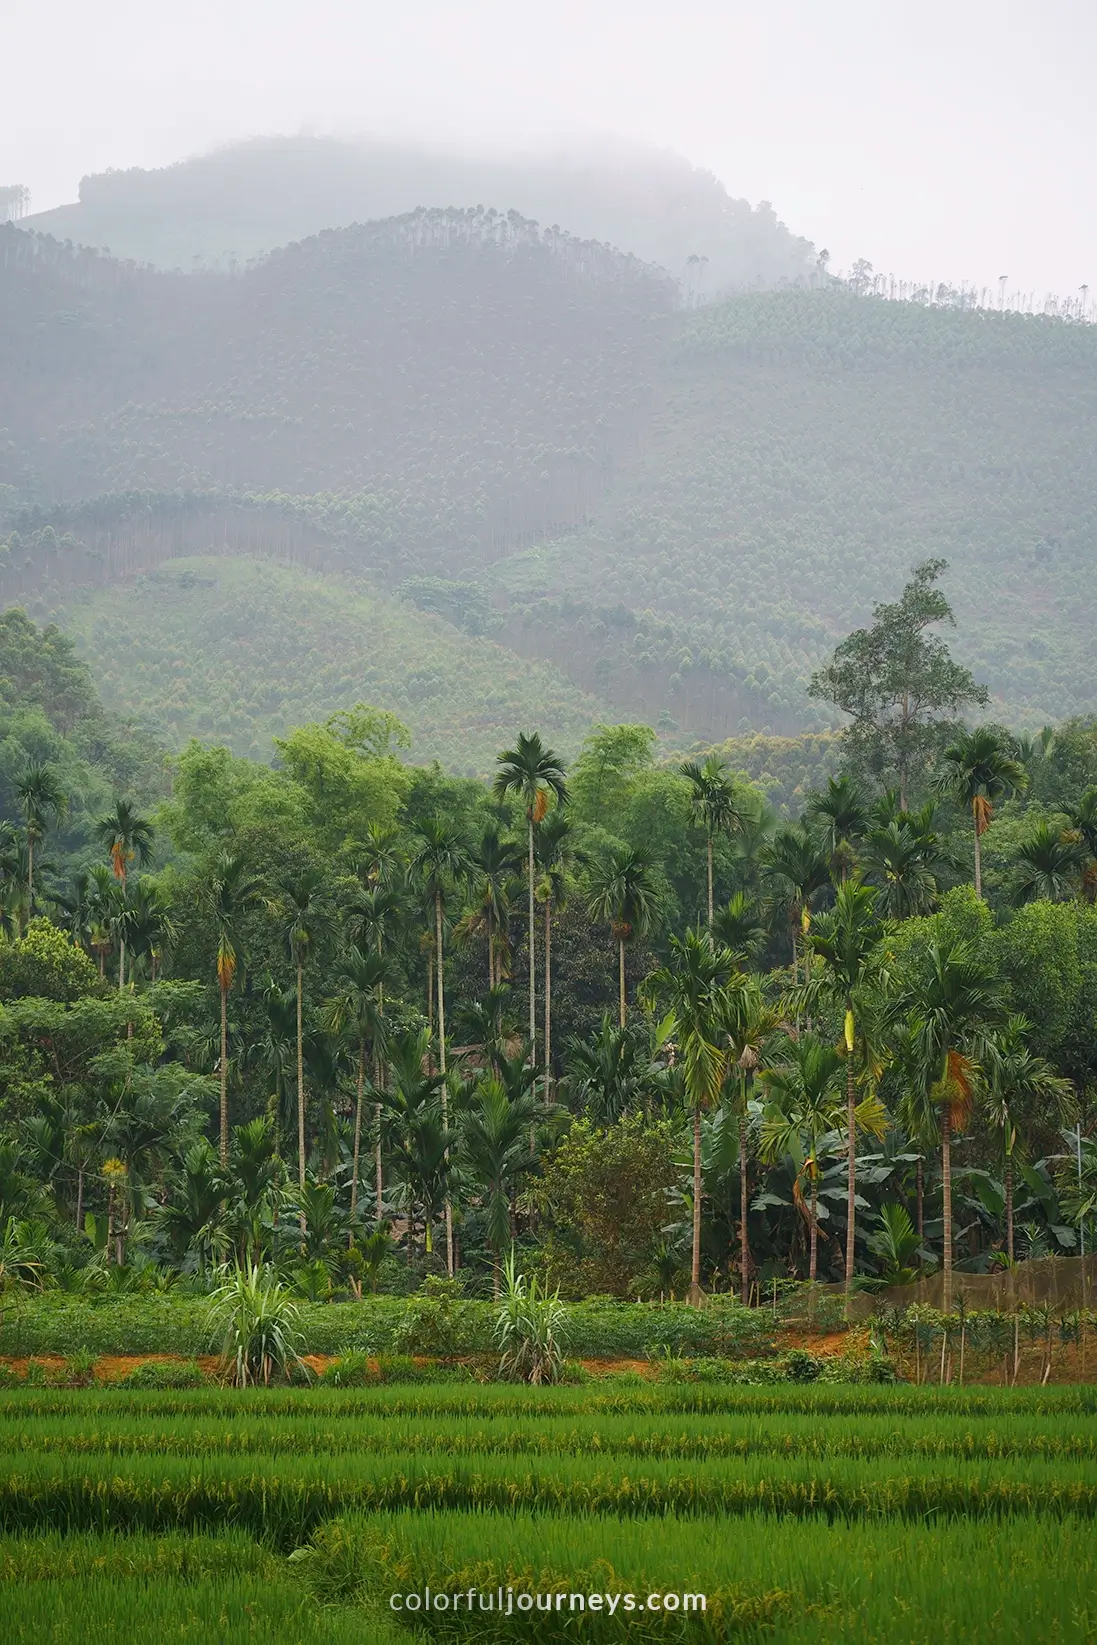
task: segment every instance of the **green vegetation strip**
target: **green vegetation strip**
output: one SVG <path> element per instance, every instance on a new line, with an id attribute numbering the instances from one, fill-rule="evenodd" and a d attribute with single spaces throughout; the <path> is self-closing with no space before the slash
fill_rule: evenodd
<path id="1" fill-rule="evenodd" d="M 1097 1422 L 1081 1423 L 1070 1414 L 1049 1418 L 1019 1415 L 1003 1420 L 986 1416 L 950 1423 L 924 1416 L 837 1417 L 822 1426 L 813 1415 L 784 1413 L 768 1417 L 703 1415 L 677 1421 L 666 1414 L 604 1415 L 562 1413 L 499 1423 L 464 1415 L 434 1414 L 430 1419 L 355 1413 L 334 1418 L 322 1413 L 289 1422 L 264 1415 L 247 1419 L 226 1410 L 221 1421 L 178 1415 L 152 1428 L 144 1416 L 115 1411 L 86 1420 L 81 1414 L 37 1417 L 2 1438 L 13 1452 L 106 1456 L 189 1455 L 198 1458 L 236 1455 L 321 1456 L 410 1453 L 455 1456 L 472 1454 L 672 1459 L 730 1458 L 752 1456 L 894 1458 L 903 1456 L 996 1459 L 1031 1457 L 1097 1459 Z"/>
<path id="2" fill-rule="evenodd" d="M 762 1458 L 693 1462 L 687 1471 L 673 1462 L 645 1459 L 635 1470 L 595 1457 L 513 1459 L 481 1454 L 446 1460 L 400 1452 L 389 1455 L 281 1459 L 275 1467 L 257 1467 L 255 1458 L 128 1457 L 60 1457 L 29 1453 L 0 1455 L 0 1527 L 6 1530 L 46 1528 L 160 1530 L 238 1525 L 280 1544 L 322 1521 L 352 1509 L 533 1509 L 555 1513 L 605 1512 L 621 1515 L 734 1514 L 763 1510 L 789 1516 L 822 1515 L 832 1518 L 914 1518 L 937 1513 L 975 1518 L 1022 1512 L 1097 1516 L 1097 1473 L 1074 1462 L 1013 1459 L 1006 1465 L 968 1463 L 959 1469 L 948 1459 L 877 1458 L 869 1465 L 852 1458 L 829 1458 L 821 1468 L 804 1459 Z"/>

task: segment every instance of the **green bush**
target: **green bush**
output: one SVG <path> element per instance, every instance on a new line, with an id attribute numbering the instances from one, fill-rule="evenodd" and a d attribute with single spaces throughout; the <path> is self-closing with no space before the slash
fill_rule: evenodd
<path id="1" fill-rule="evenodd" d="M 148 1360 L 128 1372 L 120 1381 L 119 1386 L 129 1388 L 171 1390 L 205 1386 L 211 1380 L 195 1360 L 173 1361 Z"/>

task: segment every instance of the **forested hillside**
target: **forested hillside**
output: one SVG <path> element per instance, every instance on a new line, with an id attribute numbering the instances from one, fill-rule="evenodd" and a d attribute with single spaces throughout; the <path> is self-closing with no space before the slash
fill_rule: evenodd
<path id="1" fill-rule="evenodd" d="M 687 272 L 691 288 L 706 295 L 730 285 L 766 284 L 801 276 L 815 265 L 812 245 L 786 228 L 766 201 L 755 207 L 730 196 L 718 179 L 673 153 L 621 142 L 592 143 L 557 154 L 530 154 L 504 159 L 445 153 L 401 143 L 297 136 L 258 138 L 156 170 L 130 169 L 83 177 L 78 202 L 27 219 L 33 229 L 86 245 L 109 247 L 116 257 L 189 271 L 197 264 L 226 267 L 329 228 L 402 214 L 424 207 L 489 203 L 617 247 L 680 276 Z"/>
<path id="2" fill-rule="evenodd" d="M 1 598 L 45 617 L 63 610 L 94 655 L 97 677 L 131 703 L 145 689 L 105 657 L 160 657 L 164 612 L 133 591 L 112 598 L 108 647 L 101 594 L 178 556 L 237 555 L 275 560 L 402 601 L 399 655 L 370 693 L 412 722 L 421 745 L 463 766 L 479 761 L 494 732 L 477 665 L 439 662 L 442 624 L 455 660 L 473 637 L 491 636 L 493 664 L 517 682 L 503 713 L 518 712 L 530 658 L 553 667 L 543 724 L 566 747 L 591 697 L 613 718 L 651 722 L 677 745 L 827 729 L 830 713 L 805 695 L 812 669 L 923 558 L 946 558 L 945 589 L 958 617 L 958 654 L 989 686 L 997 719 L 1032 726 L 1097 707 L 1089 656 L 1097 614 L 1088 569 L 1097 535 L 1097 329 L 1057 319 L 886 301 L 840 288 L 750 294 L 692 309 L 662 274 L 604 247 L 490 211 L 431 211 L 315 237 L 234 277 L 140 271 L 10 227 L 0 231 Z M 246 685 L 207 693 L 201 727 L 244 748 L 324 706 L 307 679 L 349 679 L 362 665 L 310 619 L 319 585 L 286 602 L 297 666 L 240 620 L 236 573 L 172 587 L 178 632 L 230 632 L 249 661 Z M 156 688 L 147 701 L 169 737 L 197 722 L 167 712 L 178 689 Z M 424 674 L 433 683 L 414 705 L 405 688 Z"/>

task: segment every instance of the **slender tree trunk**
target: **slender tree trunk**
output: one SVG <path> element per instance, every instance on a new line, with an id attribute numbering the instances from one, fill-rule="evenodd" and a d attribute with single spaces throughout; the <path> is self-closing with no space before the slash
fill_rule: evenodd
<path id="1" fill-rule="evenodd" d="M 222 985 L 220 992 L 220 1130 L 220 1159 L 223 1168 L 227 1163 L 229 1135 L 227 1081 L 227 989 Z"/>
<path id="2" fill-rule="evenodd" d="M 489 993 L 496 986 L 495 979 L 495 956 L 494 917 L 489 904 L 486 917 L 489 981 Z"/>
<path id="3" fill-rule="evenodd" d="M 120 938 L 119 973 L 118 987 L 120 992 L 124 989 L 125 983 L 125 943 L 124 938 Z"/>
<path id="4" fill-rule="evenodd" d="M 27 832 L 28 869 L 27 876 L 27 899 L 28 915 L 33 916 L 34 898 L 34 843 L 29 826 Z"/>
<path id="5" fill-rule="evenodd" d="M 689 1300 L 692 1305 L 699 1306 L 701 1301 L 701 1289 L 700 1285 L 702 1172 L 701 1167 L 701 1105 L 695 1104 L 693 1119 L 693 1202 L 691 1280 Z"/>
<path id="6" fill-rule="evenodd" d="M 748 1127 L 747 1098 L 745 1079 L 742 1083 L 742 1096 L 739 1137 L 739 1160 L 741 1215 L 740 1256 L 740 1292 L 742 1304 L 747 1305 L 749 1294 L 750 1247 L 749 1242 L 749 1209 L 747 1133 Z"/>
<path id="7" fill-rule="evenodd" d="M 817 1178 L 813 1172 L 811 1183 L 809 1249 L 809 1282 L 814 1285 L 817 1278 L 818 1230 L 818 1185 Z"/>
<path id="8" fill-rule="evenodd" d="M 364 1083 L 366 1052 L 366 1044 L 364 1037 L 360 1042 L 353 1150 L 351 1194 L 350 1199 L 350 1220 L 352 1225 L 348 1232 L 348 1249 L 353 1243 L 353 1225 L 356 1213 L 359 1181 L 360 1148 L 363 1111 Z"/>
<path id="9" fill-rule="evenodd" d="M 434 963 L 435 951 L 433 934 L 428 951 L 428 989 L 428 1033 L 432 1039 L 435 1031 L 435 984 Z"/>
<path id="10" fill-rule="evenodd" d="M 626 1025 L 626 985 L 625 962 L 625 943 L 622 936 L 619 940 L 619 1025 L 623 1030 Z"/>
<path id="11" fill-rule="evenodd" d="M 440 1088 L 443 1128 L 448 1131 L 448 1100 L 446 1082 L 446 1056 L 444 1000 L 443 921 L 442 899 L 439 891 L 435 894 L 435 941 L 437 957 L 436 965 L 439 1048 L 439 1063 L 442 1080 Z M 452 1202 L 447 1180 L 447 1185 L 444 1203 L 446 1238 L 446 1253 L 447 1275 L 452 1279 L 454 1272 L 454 1256 Z M 450 1152 L 447 1146 L 446 1157 L 448 1162 Z"/>
<path id="12" fill-rule="evenodd" d="M 552 926 L 551 922 L 552 900 L 550 895 L 545 902 L 544 1005 L 544 1052 L 545 1068 L 544 1095 L 546 1102 L 551 1098 L 552 1075 L 551 1062 L 551 938 Z"/>
<path id="13" fill-rule="evenodd" d="M 298 960 L 297 971 L 296 1023 L 297 1089 L 298 1126 L 299 1184 L 302 1193 L 305 1187 L 306 1164 L 305 1123 L 305 1097 L 303 1063 L 303 964 Z M 300 1230 L 303 1238 L 306 1230 L 305 1215 L 303 1206 L 300 1215 Z"/>
<path id="14" fill-rule="evenodd" d="M 712 930 L 714 915 L 714 860 L 713 835 L 710 829 L 707 838 L 707 915 L 708 929 Z"/>
<path id="15" fill-rule="evenodd" d="M 916 1165 L 916 1222 L 918 1238 L 920 1247 L 924 1246 L 924 1176 L 923 1157 L 919 1154 Z"/>
<path id="16" fill-rule="evenodd" d="M 974 845 L 974 875 L 976 896 L 982 898 L 981 881 L 981 839 L 979 827 L 979 819 L 976 801 L 973 801 Z"/>
<path id="17" fill-rule="evenodd" d="M 529 1015 L 530 1058 L 531 1066 L 536 1066 L 536 1004 L 535 959 L 534 828 L 532 813 L 528 818 L 528 879 Z"/>
<path id="18" fill-rule="evenodd" d="M 943 1229 L 942 1271 L 943 1283 L 942 1310 L 946 1315 L 952 1312 L 952 1287 L 953 1251 L 952 1226 L 951 1141 L 951 1121 L 947 1105 L 942 1108 L 941 1122 L 942 1179 Z"/>
<path id="19" fill-rule="evenodd" d="M 78 1168 L 77 1195 L 76 1204 L 75 1225 L 77 1232 L 81 1231 L 83 1219 L 84 1175 L 84 1168 L 81 1164 Z"/>
<path id="20" fill-rule="evenodd" d="M 1014 1230 L 1012 1146 L 1007 1146 L 1005 1154 L 1004 1187 L 1007 1246 L 1007 1256 L 1010 1263 L 1014 1261 Z"/>
<path id="21" fill-rule="evenodd" d="M 845 1258 L 845 1290 L 847 1315 L 849 1308 L 853 1285 L 855 1254 L 856 1134 L 856 1086 L 851 1052 L 847 1052 L 847 1152 L 848 1158 L 847 1181 L 847 1234 Z"/>

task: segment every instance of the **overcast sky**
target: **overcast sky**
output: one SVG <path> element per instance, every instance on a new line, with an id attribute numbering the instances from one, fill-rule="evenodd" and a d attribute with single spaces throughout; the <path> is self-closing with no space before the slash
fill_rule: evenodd
<path id="1" fill-rule="evenodd" d="M 1097 0 L 927 0 L 905 5 L 869 0 L 386 0 L 2 0 L 0 31 L 0 182 L 26 182 L 38 211 L 74 199 L 81 174 L 110 167 L 158 166 L 229 139 L 276 132 L 371 132 L 504 148 L 593 132 L 621 134 L 673 148 L 714 172 L 737 196 L 771 200 L 784 220 L 846 267 L 859 255 L 894 274 L 989 283 L 1008 273 L 1011 287 L 1074 293 L 1084 280 L 1097 289 Z"/>

